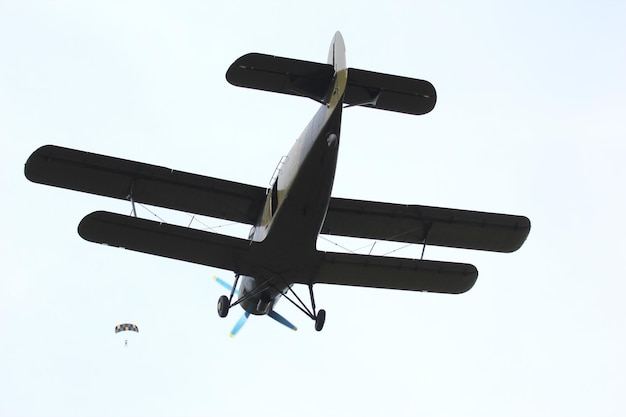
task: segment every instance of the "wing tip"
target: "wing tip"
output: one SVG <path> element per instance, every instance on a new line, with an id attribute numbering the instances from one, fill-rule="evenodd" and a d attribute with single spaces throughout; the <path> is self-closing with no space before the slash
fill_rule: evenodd
<path id="1" fill-rule="evenodd" d="M 41 161 L 51 156 L 55 148 L 58 148 L 54 145 L 48 144 L 49 145 L 44 145 L 35 150 L 27 159 L 24 166 L 24 174 L 27 179 L 32 182 L 37 183 L 45 183 L 42 175 L 41 174 L 41 169 L 40 167 Z"/>
<path id="2" fill-rule="evenodd" d="M 512 253 L 520 249 L 526 241 L 529 235 L 531 228 L 531 222 L 529 218 L 525 216 L 516 216 L 518 220 L 514 227 L 518 235 L 517 239 L 511 241 L 509 246 L 503 248 L 499 252 L 508 253 Z"/>

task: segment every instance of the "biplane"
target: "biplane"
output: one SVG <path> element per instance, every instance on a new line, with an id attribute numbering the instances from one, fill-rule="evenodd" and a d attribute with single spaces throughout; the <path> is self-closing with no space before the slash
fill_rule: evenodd
<path id="1" fill-rule="evenodd" d="M 267 315 L 290 328 L 296 327 L 274 310 L 277 301 L 283 296 L 314 321 L 316 331 L 323 330 L 326 312 L 316 307 L 313 288 L 316 283 L 454 294 L 463 293 L 472 288 L 479 274 L 472 264 L 410 258 L 320 251 L 316 244 L 319 234 L 500 252 L 512 252 L 521 247 L 530 230 L 530 220 L 522 216 L 331 197 L 337 162 L 343 109 L 350 106 L 360 106 L 421 116 L 431 111 L 436 103 L 436 89 L 427 81 L 346 67 L 344 40 L 338 31 L 332 40 L 327 63 L 319 63 L 256 53 L 244 54 L 228 68 L 225 79 L 232 85 L 309 98 L 320 103 L 320 107 L 276 170 L 269 188 L 251 185 L 174 170 L 159 166 L 50 145 L 41 147 L 30 156 L 25 165 L 25 176 L 33 182 L 130 201 L 133 208 L 129 216 L 99 210 L 84 217 L 78 227 L 79 236 L 89 241 L 232 271 L 235 277 L 233 286 L 218 279 L 231 292 L 218 298 L 217 309 L 220 317 L 226 317 L 232 307 L 240 305 L 245 312 L 230 335 L 236 334 L 250 314 Z M 251 225 L 247 239 L 141 218 L 136 215 L 135 202 Z M 310 303 L 303 301 L 294 290 L 295 283 L 307 286 Z"/>

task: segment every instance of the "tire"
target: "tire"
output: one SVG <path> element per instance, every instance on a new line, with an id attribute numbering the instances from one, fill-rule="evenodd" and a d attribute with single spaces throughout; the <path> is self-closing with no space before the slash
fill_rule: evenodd
<path id="1" fill-rule="evenodd" d="M 326 313 L 325 310 L 321 309 L 322 310 L 319 310 L 315 319 L 315 330 L 319 332 L 320 331 L 322 330 L 325 322 Z"/>
<path id="2" fill-rule="evenodd" d="M 223 295 L 219 298 L 217 306 L 218 315 L 223 318 L 227 316 L 228 314 L 229 308 L 230 306 L 229 297 Z"/>

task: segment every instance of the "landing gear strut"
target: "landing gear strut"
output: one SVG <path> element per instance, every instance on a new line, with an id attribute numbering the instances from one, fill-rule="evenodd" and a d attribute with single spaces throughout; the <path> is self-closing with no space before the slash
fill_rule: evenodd
<path id="1" fill-rule="evenodd" d="M 315 330 L 319 332 L 323 328 L 325 321 L 326 313 L 324 309 L 320 309 L 316 314 L 316 308 L 313 291 L 313 285 L 309 283 L 309 290 L 311 302 L 312 309 L 312 313 L 311 317 L 315 320 Z"/>
<path id="2" fill-rule="evenodd" d="M 314 321 L 316 331 L 321 331 L 325 323 L 326 313 L 323 309 L 316 311 L 315 301 L 313 291 L 313 284 L 308 284 L 311 304 L 311 310 L 286 282 L 287 290 L 282 293 L 283 297 Z M 294 296 L 293 300 L 290 295 Z"/>
<path id="3" fill-rule="evenodd" d="M 232 302 L 232 299 L 236 289 L 239 277 L 239 274 L 235 274 L 235 281 L 231 288 L 230 296 L 222 295 L 218 300 L 217 307 L 218 315 L 223 318 L 227 316 Z"/>

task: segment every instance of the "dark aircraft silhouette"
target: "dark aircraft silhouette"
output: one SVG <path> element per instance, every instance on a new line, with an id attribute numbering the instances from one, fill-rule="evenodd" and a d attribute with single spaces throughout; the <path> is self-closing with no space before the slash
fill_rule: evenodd
<path id="1" fill-rule="evenodd" d="M 315 321 L 315 330 L 322 330 L 326 312 L 316 308 L 312 285 L 320 283 L 456 294 L 468 291 L 475 283 L 478 273 L 474 265 L 428 260 L 317 251 L 316 240 L 321 234 L 501 252 L 513 252 L 523 244 L 530 230 L 529 218 L 519 216 L 423 206 L 396 204 L 331 197 L 339 147 L 342 112 L 345 106 L 361 106 L 417 115 L 429 113 L 436 104 L 436 90 L 426 81 L 346 67 L 344 42 L 338 31 L 332 41 L 327 64 L 317 63 L 254 53 L 245 55 L 235 61 L 227 71 L 226 78 L 233 85 L 311 98 L 322 104 L 275 173 L 270 188 L 255 186 L 173 170 L 153 165 L 49 145 L 36 150 L 26 162 L 25 175 L 30 181 L 130 201 L 133 206 L 137 202 L 251 225 L 248 240 L 104 211 L 92 212 L 79 223 L 79 235 L 89 241 L 233 271 L 235 275 L 234 286 L 219 280 L 231 292 L 218 300 L 218 314 L 224 318 L 232 306 L 241 305 L 245 312 L 233 330 L 234 335 L 250 314 L 267 315 L 291 328 L 296 328 L 273 309 L 282 295 Z M 293 290 L 294 283 L 309 286 L 310 309 Z"/>

